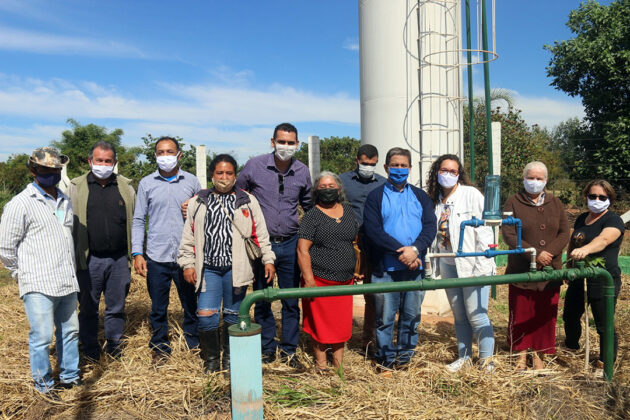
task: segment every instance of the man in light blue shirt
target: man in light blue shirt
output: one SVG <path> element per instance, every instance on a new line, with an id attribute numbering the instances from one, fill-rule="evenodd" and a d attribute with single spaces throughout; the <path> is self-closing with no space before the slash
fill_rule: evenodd
<path id="1" fill-rule="evenodd" d="M 184 314 L 183 332 L 189 348 L 198 347 L 199 341 L 197 329 L 196 298 L 194 285 L 185 282 L 181 269 L 177 263 L 177 256 L 185 219 L 186 202 L 201 189 L 198 179 L 193 175 L 179 169 L 178 164 L 181 154 L 179 144 L 176 139 L 169 137 L 160 137 L 155 144 L 156 159 L 159 169 L 155 172 L 143 178 L 139 183 L 132 226 L 132 255 L 134 259 L 134 267 L 137 273 L 147 277 L 147 287 L 152 302 L 150 321 L 153 331 L 149 345 L 154 352 L 153 357 L 154 363 L 161 363 L 171 352 L 170 342 L 168 336 L 168 320 L 167 316 L 172 279 L 175 283 Z M 143 248 L 145 237 L 145 216 L 149 216 L 145 258 Z"/>
<path id="2" fill-rule="evenodd" d="M 388 182 L 370 192 L 366 200 L 364 211 L 364 229 L 372 267 L 372 283 L 380 283 L 419 280 L 424 273 L 422 263 L 426 250 L 431 244 L 436 234 L 436 220 L 431 199 L 423 190 L 407 183 L 411 161 L 410 150 L 394 148 L 387 152 L 385 168 L 388 174 Z M 381 369 L 388 370 L 396 366 L 402 368 L 406 367 L 415 353 L 415 348 L 418 342 L 418 328 L 420 321 L 420 308 L 424 295 L 424 291 L 412 291 L 374 294 L 376 318 L 376 333 L 377 349 L 375 355 Z M 397 311 L 399 312 L 398 333 L 395 346 L 393 342 L 393 328 Z"/>
<path id="3" fill-rule="evenodd" d="M 79 287 L 75 271 L 74 246 L 72 237 L 73 213 L 69 198 L 56 187 L 61 178 L 61 170 L 70 159 L 53 148 L 45 147 L 35 150 L 27 163 L 35 180 L 5 205 L 0 224 L 0 260 L 18 282 L 19 295 L 22 299 L 30 326 L 29 337 L 29 347 L 30 365 L 36 389 L 43 393 L 49 393 L 55 387 L 49 356 L 49 350 L 55 333 L 59 368 L 59 387 L 68 388 L 82 384 L 80 377 L 78 342 L 79 324 L 77 314 L 77 295 Z"/>

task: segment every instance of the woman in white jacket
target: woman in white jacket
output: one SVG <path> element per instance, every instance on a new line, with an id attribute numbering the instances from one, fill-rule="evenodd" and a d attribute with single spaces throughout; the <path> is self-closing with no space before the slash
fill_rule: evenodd
<path id="1" fill-rule="evenodd" d="M 437 237 L 432 246 L 433 253 L 451 253 L 457 251 L 460 238 L 460 222 L 471 219 L 473 215 L 480 218 L 483 210 L 484 200 L 483 194 L 470 184 L 468 177 L 458 157 L 450 154 L 440 156 L 432 165 L 429 174 L 428 193 L 434 201 L 435 213 L 438 223 Z M 456 336 L 458 344 L 458 359 L 447 366 L 448 371 L 455 372 L 471 362 L 473 340 L 478 342 L 480 363 L 487 371 L 492 371 L 494 367 L 490 359 L 494 350 L 494 331 L 488 315 L 489 286 L 445 288 L 454 315 Z M 493 258 L 479 257 L 438 258 L 434 265 L 442 278 L 461 278 L 492 275 L 497 270 Z M 482 226 L 477 228 L 466 228 L 463 245 L 463 252 L 473 252 L 486 250 L 495 240 L 491 227 Z"/>

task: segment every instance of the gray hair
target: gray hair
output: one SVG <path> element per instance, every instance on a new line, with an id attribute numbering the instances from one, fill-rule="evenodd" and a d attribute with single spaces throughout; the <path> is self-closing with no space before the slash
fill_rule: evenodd
<path id="1" fill-rule="evenodd" d="M 330 177 L 334 179 L 337 184 L 339 188 L 339 202 L 343 202 L 347 201 L 343 185 L 338 175 L 330 171 L 321 171 L 315 179 L 313 183 L 312 193 L 313 201 L 315 202 L 317 201 L 316 192 L 318 186 L 322 178 L 326 177 Z"/>
<path id="2" fill-rule="evenodd" d="M 523 174 L 523 178 L 526 178 L 529 171 L 533 169 L 541 169 L 543 170 L 545 175 L 545 179 L 548 179 L 548 171 L 546 165 L 542 162 L 538 161 L 534 161 L 529 163 L 524 167 Z"/>

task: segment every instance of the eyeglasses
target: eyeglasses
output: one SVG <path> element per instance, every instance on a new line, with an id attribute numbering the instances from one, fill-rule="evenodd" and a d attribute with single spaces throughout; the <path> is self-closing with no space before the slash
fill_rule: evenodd
<path id="1" fill-rule="evenodd" d="M 602 195 L 593 194 L 589 194 L 588 193 L 587 198 L 591 200 L 599 199 L 599 201 L 604 201 L 608 200 L 608 196 Z"/>
<path id="2" fill-rule="evenodd" d="M 459 175 L 459 171 L 457 170 L 449 170 L 444 168 L 440 168 L 439 171 L 440 174 L 445 175 L 448 173 L 454 176 L 458 176 Z"/>
<path id="3" fill-rule="evenodd" d="M 281 194 L 285 193 L 284 192 L 284 177 L 282 174 L 278 174 L 279 192 Z"/>

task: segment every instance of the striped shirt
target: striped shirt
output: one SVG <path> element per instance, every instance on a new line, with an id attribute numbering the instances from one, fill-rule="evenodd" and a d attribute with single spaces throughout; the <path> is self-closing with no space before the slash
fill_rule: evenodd
<path id="1" fill-rule="evenodd" d="M 25 189 L 5 205 L 0 224 L 0 261 L 10 271 L 13 278 L 17 279 L 20 298 L 31 291 L 51 296 L 65 296 L 79 291 L 75 270 L 74 246 L 72 237 L 73 213 L 69 198 L 58 189 L 56 199 L 46 193 L 36 185 L 30 183 Z"/>
<path id="2" fill-rule="evenodd" d="M 230 219 L 234 217 L 235 201 L 235 194 L 210 194 L 205 225 L 204 260 L 204 264 L 217 267 L 232 266 L 232 243 L 233 225 Z M 223 206 L 228 213 L 230 218 L 225 213 Z M 221 204 L 217 201 L 221 199 Z"/>
<path id="3" fill-rule="evenodd" d="M 145 218 L 149 216 L 146 254 L 151 260 L 164 263 L 177 261 L 177 253 L 179 248 L 185 220 L 181 211 L 181 204 L 197 194 L 201 188 L 199 181 L 195 176 L 180 169 L 174 179 L 168 180 L 164 178 L 156 171 L 142 179 L 139 184 L 132 224 L 132 254 L 142 254 L 145 236 Z"/>

